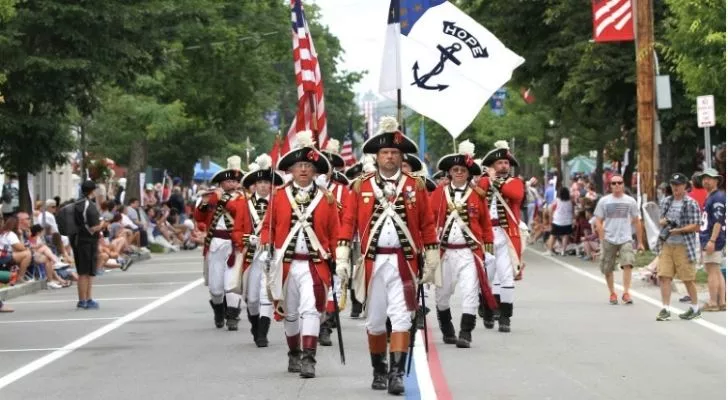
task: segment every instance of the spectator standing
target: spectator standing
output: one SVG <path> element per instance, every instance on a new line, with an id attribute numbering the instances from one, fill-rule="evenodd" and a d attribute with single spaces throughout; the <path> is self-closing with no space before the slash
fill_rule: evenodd
<path id="1" fill-rule="evenodd" d="M 153 207 L 157 205 L 158 201 L 157 202 L 157 197 L 155 193 L 154 186 L 152 183 L 148 183 L 145 185 L 144 198 L 144 205 L 148 207 Z"/>
<path id="2" fill-rule="evenodd" d="M 545 183 L 544 195 L 544 207 L 548 206 L 546 205 L 551 205 L 555 198 L 556 191 L 555 186 L 555 179 L 553 179 Z"/>
<path id="3" fill-rule="evenodd" d="M 610 180 L 611 194 L 606 195 L 598 201 L 594 214 L 596 221 L 597 232 L 600 240 L 600 269 L 605 278 L 610 295 L 609 304 L 618 304 L 618 299 L 614 287 L 614 272 L 619 264 L 622 270 L 624 291 L 622 297 L 622 303 L 631 305 L 633 301 L 629 292 L 631 286 L 632 270 L 635 259 L 633 246 L 632 231 L 633 225 L 637 236 L 638 250 L 643 252 L 644 248 L 642 241 L 642 227 L 639 210 L 636 200 L 625 194 L 625 183 L 622 175 L 614 174 Z"/>
<path id="4" fill-rule="evenodd" d="M 725 228 L 726 197 L 725 192 L 718 189 L 721 177 L 715 169 L 709 168 L 700 175 L 702 185 L 708 193 L 704 208 L 701 215 L 700 232 L 700 241 L 705 269 L 708 274 L 708 284 L 710 295 L 708 303 L 703 306 L 703 311 L 726 311 L 726 293 L 725 280 L 720 270 L 720 266 L 723 260 L 723 251 L 725 247 L 726 226 Z"/>
<path id="5" fill-rule="evenodd" d="M 7 176 L 7 181 L 3 184 L 1 193 L 2 205 L 2 212 L 4 217 L 6 218 L 13 215 L 17 210 L 19 206 L 19 185 L 16 176 Z"/>
<path id="6" fill-rule="evenodd" d="M 541 199 L 537 189 L 538 182 L 537 178 L 533 177 L 526 182 L 526 221 L 528 226 L 532 229 L 534 219 L 536 211 L 538 207 L 541 202 Z"/>
<path id="7" fill-rule="evenodd" d="M 180 218 L 180 222 L 184 222 L 185 216 L 185 202 L 180 186 L 174 186 L 174 187 L 168 201 L 169 208 L 176 210 Z"/>
<path id="8" fill-rule="evenodd" d="M 565 252 L 569 237 L 573 230 L 574 211 L 569 189 L 563 186 L 559 192 L 559 197 L 552 206 L 552 214 L 551 235 L 546 244 L 546 255 L 551 255 L 553 250 L 554 243 L 556 239 L 561 239 L 561 255 L 563 256 Z"/>
<path id="9" fill-rule="evenodd" d="M 99 210 L 91 199 L 95 198 L 96 184 L 92 181 L 85 181 L 81 186 L 83 200 L 75 203 L 75 218 L 78 232 L 70 237 L 77 271 L 79 278 L 77 287 L 79 300 L 76 308 L 91 309 L 99 309 L 99 304 L 92 299 L 92 286 L 93 278 L 96 274 L 96 267 L 98 256 L 98 247 L 99 233 L 107 227 L 108 221 L 101 221 Z"/>
<path id="10" fill-rule="evenodd" d="M 695 173 L 692 177 L 691 181 L 692 187 L 688 193 L 688 195 L 698 203 L 701 213 L 704 209 L 705 205 L 708 194 L 708 191 L 703 187 L 702 180 L 702 175 L 699 173 Z"/>
<path id="11" fill-rule="evenodd" d="M 691 300 L 691 308 L 678 316 L 682 319 L 690 320 L 701 317 L 701 312 L 697 302 L 697 289 L 695 283 L 696 269 L 695 265 L 698 260 L 698 240 L 695 234 L 699 229 L 700 214 L 699 207 L 696 201 L 687 196 L 686 189 L 688 179 L 683 173 L 675 173 L 670 176 L 670 186 L 673 194 L 666 197 L 660 204 L 661 213 L 659 223 L 662 229 L 668 229 L 669 235 L 665 240 L 658 240 L 658 276 L 660 280 L 661 295 L 663 304 L 663 308 L 655 318 L 659 321 L 665 321 L 670 319 L 669 307 L 672 290 L 671 283 L 675 275 L 684 283 Z"/>

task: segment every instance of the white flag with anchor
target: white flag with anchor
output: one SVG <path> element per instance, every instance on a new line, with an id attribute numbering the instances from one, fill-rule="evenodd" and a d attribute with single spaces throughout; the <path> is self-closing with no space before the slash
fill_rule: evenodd
<path id="1" fill-rule="evenodd" d="M 490 97 L 511 78 L 513 70 L 526 61 L 507 48 L 488 30 L 448 1 L 442 0 L 391 0 L 388 18 L 388 27 L 380 77 L 380 92 L 389 99 L 397 100 L 397 89 L 401 89 L 402 103 L 417 112 L 439 123 L 456 139 L 470 124 Z"/>

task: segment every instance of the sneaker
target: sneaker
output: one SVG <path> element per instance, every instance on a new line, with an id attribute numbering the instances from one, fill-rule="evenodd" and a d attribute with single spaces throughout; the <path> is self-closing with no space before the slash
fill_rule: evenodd
<path id="1" fill-rule="evenodd" d="M 616 293 L 612 293 L 611 295 L 610 293 L 609 303 L 612 305 L 617 305 L 618 303 L 618 299 Z"/>
<path id="2" fill-rule="evenodd" d="M 549 250 L 547 250 L 540 254 L 542 255 L 545 256 L 551 256 L 554 254 Z"/>
<path id="3" fill-rule="evenodd" d="M 60 269 L 71 266 L 70 265 L 70 264 L 60 261 L 54 264 L 54 269 Z"/>
<path id="4" fill-rule="evenodd" d="M 633 304 L 633 301 L 629 293 L 625 292 L 622 297 L 622 302 L 625 304 Z"/>
<path id="5" fill-rule="evenodd" d="M 59 289 L 64 287 L 59 283 L 55 281 L 49 281 L 48 283 L 47 281 L 47 286 L 52 289 Z"/>
<path id="6" fill-rule="evenodd" d="M 123 271 L 127 271 L 129 267 L 133 264 L 134 260 L 130 258 L 129 258 L 125 260 L 124 261 L 121 265 L 120 269 Z"/>
<path id="7" fill-rule="evenodd" d="M 88 299 L 90 300 L 87 300 L 85 305 L 85 309 L 98 309 L 100 308 L 99 303 L 92 299 Z"/>
<path id="8" fill-rule="evenodd" d="M 657 321 L 667 321 L 669 320 L 671 316 L 670 312 L 666 309 L 663 308 L 658 314 L 656 318 Z"/>
<path id="9" fill-rule="evenodd" d="M 79 300 L 77 304 L 77 308 L 82 309 L 86 309 L 86 300 Z"/>
<path id="10" fill-rule="evenodd" d="M 681 314 L 679 314 L 679 317 L 684 320 L 691 320 L 696 319 L 701 317 L 701 312 L 699 309 L 697 312 L 693 310 L 692 306 L 685 312 Z"/>
<path id="11" fill-rule="evenodd" d="M 683 303 L 687 303 L 691 302 L 691 297 L 688 295 L 685 296 L 679 299 L 679 302 Z"/>

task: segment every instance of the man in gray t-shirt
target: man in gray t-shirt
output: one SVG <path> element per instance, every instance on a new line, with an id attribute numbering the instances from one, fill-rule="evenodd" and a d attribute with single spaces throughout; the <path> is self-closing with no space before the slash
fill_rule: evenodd
<path id="1" fill-rule="evenodd" d="M 601 244 L 600 261 L 600 268 L 605 277 L 610 294 L 610 304 L 619 304 L 614 287 L 614 278 L 613 273 L 619 264 L 623 271 L 623 280 L 624 292 L 622 298 L 624 304 L 633 304 L 629 291 L 631 285 L 632 267 L 635 257 L 632 245 L 632 227 L 634 226 L 637 238 L 638 250 L 643 252 L 642 227 L 639 210 L 637 203 L 633 198 L 625 194 L 623 177 L 619 175 L 613 175 L 610 180 L 610 185 L 612 193 L 600 199 L 594 212 L 596 219 L 596 225 Z"/>

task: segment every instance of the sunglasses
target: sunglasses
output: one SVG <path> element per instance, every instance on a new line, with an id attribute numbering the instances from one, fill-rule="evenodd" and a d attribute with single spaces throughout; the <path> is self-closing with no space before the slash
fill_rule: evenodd
<path id="1" fill-rule="evenodd" d="M 624 184 L 624 182 L 622 181 L 616 181 L 614 182 L 610 182 L 610 185 L 615 186 Z"/>

